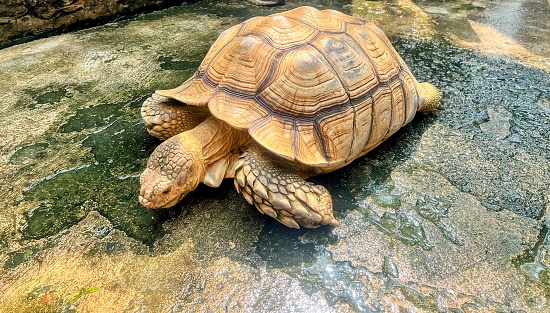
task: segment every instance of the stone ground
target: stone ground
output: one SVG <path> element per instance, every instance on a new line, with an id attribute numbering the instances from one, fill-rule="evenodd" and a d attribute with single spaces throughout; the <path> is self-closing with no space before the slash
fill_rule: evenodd
<path id="1" fill-rule="evenodd" d="M 82 29 L 103 24 L 107 22 L 124 19 L 143 12 L 149 12 L 181 4 L 183 1 L 165 0 L 97 0 L 93 1 L 79 0 L 50 1 L 38 0 L 3 0 L 0 4 L 0 44 L 1 48 L 56 34 L 60 34 L 69 30 Z"/>
<path id="2" fill-rule="evenodd" d="M 0 276 L 0 312 L 469 312 L 549 312 L 550 274 L 548 219 L 550 196 L 550 46 L 549 4 L 541 1 L 389 1 L 315 1 L 310 4 L 319 8 L 332 8 L 371 20 L 384 29 L 417 78 L 433 82 L 444 91 L 445 109 L 432 116 L 420 116 L 373 152 L 342 170 L 313 179 L 331 191 L 340 228 L 290 230 L 254 210 L 234 190 L 229 180 L 216 190 L 201 186 L 172 210 L 149 211 L 137 204 L 138 176 L 158 141 L 149 137 L 138 115 L 141 102 L 156 89 L 176 86 L 193 73 L 219 32 L 252 16 L 269 14 L 303 5 L 298 1 L 288 1 L 284 7 L 260 8 L 241 2 L 203 2 L 140 16 L 134 19 L 0 49 L 0 100 L 2 132 L 0 139 Z"/>

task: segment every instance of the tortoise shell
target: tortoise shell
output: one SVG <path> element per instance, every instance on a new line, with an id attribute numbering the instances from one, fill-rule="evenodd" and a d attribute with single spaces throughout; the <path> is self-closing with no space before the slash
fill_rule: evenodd
<path id="1" fill-rule="evenodd" d="M 284 158 L 315 167 L 334 166 L 347 163 L 371 150 L 411 120 L 424 101 L 424 91 L 382 31 L 372 23 L 331 10 L 320 11 L 310 7 L 301 7 L 293 10 L 264 17 L 255 17 L 224 31 L 212 46 L 194 76 L 175 89 L 156 91 L 161 95 L 175 99 L 187 105 L 207 106 L 212 114 L 235 128 L 247 129 L 252 138 L 267 149 Z"/>

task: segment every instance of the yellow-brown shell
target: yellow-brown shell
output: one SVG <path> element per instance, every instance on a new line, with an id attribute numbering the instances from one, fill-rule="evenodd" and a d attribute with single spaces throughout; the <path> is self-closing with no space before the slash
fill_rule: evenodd
<path id="1" fill-rule="evenodd" d="M 371 150 L 411 120 L 424 100 L 424 92 L 382 31 L 372 23 L 331 10 L 320 11 L 310 7 L 301 7 L 290 11 L 265 17 L 255 17 L 224 31 L 210 49 L 194 76 L 177 88 L 156 92 L 190 105 L 207 106 L 214 116 L 239 129 L 248 129 L 252 138 L 269 150 L 284 158 L 312 166 L 322 167 L 346 163 Z"/>

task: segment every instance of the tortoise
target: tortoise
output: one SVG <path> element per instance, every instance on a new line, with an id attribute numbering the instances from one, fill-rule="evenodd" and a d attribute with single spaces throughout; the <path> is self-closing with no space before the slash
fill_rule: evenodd
<path id="1" fill-rule="evenodd" d="M 141 187 L 139 201 L 146 208 L 167 208 L 175 205 L 202 182 L 210 187 L 218 187 L 224 178 L 233 178 L 237 191 L 261 212 L 292 228 L 314 228 L 323 225 L 339 226 L 334 216 L 331 197 L 327 189 L 304 179 L 341 168 L 372 150 L 414 118 L 416 111 L 430 113 L 441 107 L 442 94 L 431 83 L 418 83 L 382 31 L 372 23 L 332 10 L 319 10 L 307 6 L 264 17 L 255 17 L 222 32 L 210 49 L 194 75 L 177 88 L 166 90 L 158 90 L 143 103 L 141 114 L 150 134 L 164 141 L 153 152 L 140 179 Z"/>

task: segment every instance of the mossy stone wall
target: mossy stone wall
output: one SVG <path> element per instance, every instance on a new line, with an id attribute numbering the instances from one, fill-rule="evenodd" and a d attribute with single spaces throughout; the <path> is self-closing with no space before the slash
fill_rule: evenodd
<path id="1" fill-rule="evenodd" d="M 72 30 L 85 28 L 116 20 L 144 12 L 148 12 L 181 4 L 186 2 L 179 0 L 1 0 L 0 5 L 0 48 L 22 42 L 28 41 L 34 38 L 60 33 Z"/>

